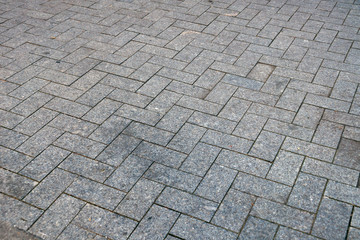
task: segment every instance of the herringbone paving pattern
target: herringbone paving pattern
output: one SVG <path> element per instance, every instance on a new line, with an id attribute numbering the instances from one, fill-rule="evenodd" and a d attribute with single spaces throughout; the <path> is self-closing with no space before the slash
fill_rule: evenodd
<path id="1" fill-rule="evenodd" d="M 360 239 L 360 190 L 359 186 L 360 154 L 360 0 L 354 0 L 122 0 L 0 0 L 0 219 L 43 239 L 332 239 Z"/>

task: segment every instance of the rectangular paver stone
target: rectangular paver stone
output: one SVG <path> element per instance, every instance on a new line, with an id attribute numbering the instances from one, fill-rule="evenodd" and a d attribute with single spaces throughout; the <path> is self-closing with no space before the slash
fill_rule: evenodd
<path id="1" fill-rule="evenodd" d="M 134 155 L 130 155 L 112 174 L 106 181 L 105 183 L 111 186 L 126 192 L 128 192 L 149 167 L 152 163 L 152 162 L 148 160 Z"/>
<path id="2" fill-rule="evenodd" d="M 27 195 L 24 201 L 29 203 L 40 208 L 44 209 L 48 208 L 69 185 L 73 182 L 76 177 L 75 175 L 60 169 L 56 169 L 50 173 L 40 184 Z"/>
<path id="3" fill-rule="evenodd" d="M 257 199 L 257 200 L 250 214 L 263 219 L 270 221 L 299 230 L 305 232 L 309 232 L 315 216 L 307 212 L 303 211 L 284 205 L 277 203 L 264 199 Z"/>
<path id="4" fill-rule="evenodd" d="M 67 193 L 83 200 L 111 210 L 113 210 L 126 194 L 117 190 L 96 182 L 83 178 L 78 178 L 67 188 L 66 193 Z"/>
<path id="5" fill-rule="evenodd" d="M 73 223 L 81 227 L 91 231 L 102 235 L 108 238 L 117 239 L 127 239 L 133 230 L 136 226 L 136 222 L 128 218 L 122 216 L 89 204 L 87 204 L 80 212 L 73 221 Z M 101 221 L 98 220 L 101 219 Z"/>
<path id="6" fill-rule="evenodd" d="M 119 204 L 115 211 L 118 213 L 137 220 L 141 220 L 155 200 L 162 191 L 164 187 L 163 185 L 146 179 L 141 178 L 134 186 L 126 196 Z"/>
<path id="7" fill-rule="evenodd" d="M 294 184 L 295 180 L 303 162 L 304 158 L 304 156 L 299 155 L 284 151 L 280 151 L 273 163 L 271 168 L 266 178 L 269 179 L 288 185 L 292 186 Z"/>
<path id="8" fill-rule="evenodd" d="M 213 164 L 194 193 L 205 198 L 212 200 L 216 202 L 221 202 L 223 198 L 227 192 L 236 176 L 237 172 L 236 170 L 233 170 L 217 164 Z"/>
<path id="9" fill-rule="evenodd" d="M 189 217 L 185 215 L 181 215 L 171 230 L 170 233 L 176 236 L 178 236 L 184 239 L 215 240 L 227 240 L 236 239 L 237 235 L 234 233 L 221 228 L 199 220 Z"/>
<path id="10" fill-rule="evenodd" d="M 167 234 L 177 219 L 180 214 L 174 211 L 155 205 L 153 205 L 149 211 L 140 223 L 132 234 L 129 239 L 164 239 Z"/>
<path id="11" fill-rule="evenodd" d="M 352 186 L 356 186 L 359 173 L 357 171 L 332 164 L 324 162 L 309 158 L 306 158 L 302 167 L 302 171 L 305 172 L 318 176 L 340 182 L 352 185 Z"/>
<path id="12" fill-rule="evenodd" d="M 345 239 L 352 209 L 350 205 L 330 199 L 324 198 L 321 204 L 313 227 L 312 234 L 319 237 L 326 239 Z"/>
<path id="13" fill-rule="evenodd" d="M 34 234 L 40 236 L 45 239 L 52 239 L 56 238 L 71 221 L 77 214 L 86 203 L 82 201 L 67 195 L 61 195 L 55 202 L 41 217 L 30 229 L 29 231 Z"/>
<path id="14" fill-rule="evenodd" d="M 231 189 L 226 195 L 218 210 L 215 215 L 211 222 L 215 224 L 230 230 L 237 232 L 239 232 L 246 219 L 246 218 L 255 202 L 255 197 L 235 190 Z"/>
<path id="15" fill-rule="evenodd" d="M 297 179 L 292 191 L 288 200 L 288 205 L 311 212 L 316 212 L 321 199 L 325 187 L 326 181 L 325 179 L 308 174 L 304 173 L 300 173 Z"/>
<path id="16" fill-rule="evenodd" d="M 75 154 L 71 154 L 67 159 L 62 162 L 59 166 L 61 168 L 74 173 L 91 179 L 97 181 L 102 182 L 111 174 L 114 169 L 114 168 L 110 166 L 105 164 L 85 157 L 80 155 Z"/>
<path id="17" fill-rule="evenodd" d="M 179 212 L 183 213 L 202 219 L 206 221 L 210 221 L 216 210 L 218 206 L 218 204 L 214 202 L 196 196 L 182 191 L 167 187 L 162 193 L 157 200 L 156 203 Z"/>
<path id="18" fill-rule="evenodd" d="M 273 161 L 279 150 L 279 149 L 285 138 L 284 136 L 269 132 L 265 131 L 262 131 L 252 147 L 249 153 L 250 155 L 263 159 L 270 161 Z"/>
<path id="19" fill-rule="evenodd" d="M 167 185 L 181 189 L 186 191 L 193 192 L 198 185 L 202 179 L 199 177 L 178 170 L 173 168 L 168 167 L 155 163 L 150 167 L 144 175 L 144 177 L 154 181 L 159 182 L 165 185 Z"/>
<path id="20" fill-rule="evenodd" d="M 243 229 L 238 239 L 241 240 L 254 239 L 252 240 L 261 239 L 268 240 L 273 239 L 274 236 L 276 232 L 278 225 L 252 216 L 249 216 Z"/>

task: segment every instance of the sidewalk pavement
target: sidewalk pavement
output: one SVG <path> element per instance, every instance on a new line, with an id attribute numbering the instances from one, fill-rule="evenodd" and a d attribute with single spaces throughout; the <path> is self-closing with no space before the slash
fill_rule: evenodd
<path id="1" fill-rule="evenodd" d="M 127 0 L 0 0 L 0 220 L 25 231 L 44 239 L 217 239 L 360 239 L 360 32 L 360 0 L 354 0 Z"/>

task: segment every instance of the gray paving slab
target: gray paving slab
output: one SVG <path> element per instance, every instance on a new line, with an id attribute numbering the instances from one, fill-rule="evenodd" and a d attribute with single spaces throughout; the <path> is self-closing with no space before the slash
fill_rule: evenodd
<path id="1" fill-rule="evenodd" d="M 150 0 L 32 1 L 15 0 L 0 2 L 0 169 L 1 201 L 0 220 L 43 239 L 319 239 L 359 239 L 360 115 L 360 73 L 359 0 L 303 1 L 284 0 L 264 1 L 226 1 L 208 0 L 164 1 Z"/>

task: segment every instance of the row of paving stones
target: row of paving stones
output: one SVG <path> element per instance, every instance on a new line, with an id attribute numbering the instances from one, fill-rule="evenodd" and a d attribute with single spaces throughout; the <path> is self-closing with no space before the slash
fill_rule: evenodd
<path id="1" fill-rule="evenodd" d="M 168 1 L 63 0 L 49 1 L 5 1 L 0 2 L 0 184 L 1 219 L 44 239 L 325 239 L 360 239 L 360 87 L 360 40 L 359 36 L 360 14 L 358 1 L 227 0 L 221 1 L 176 0 Z"/>

